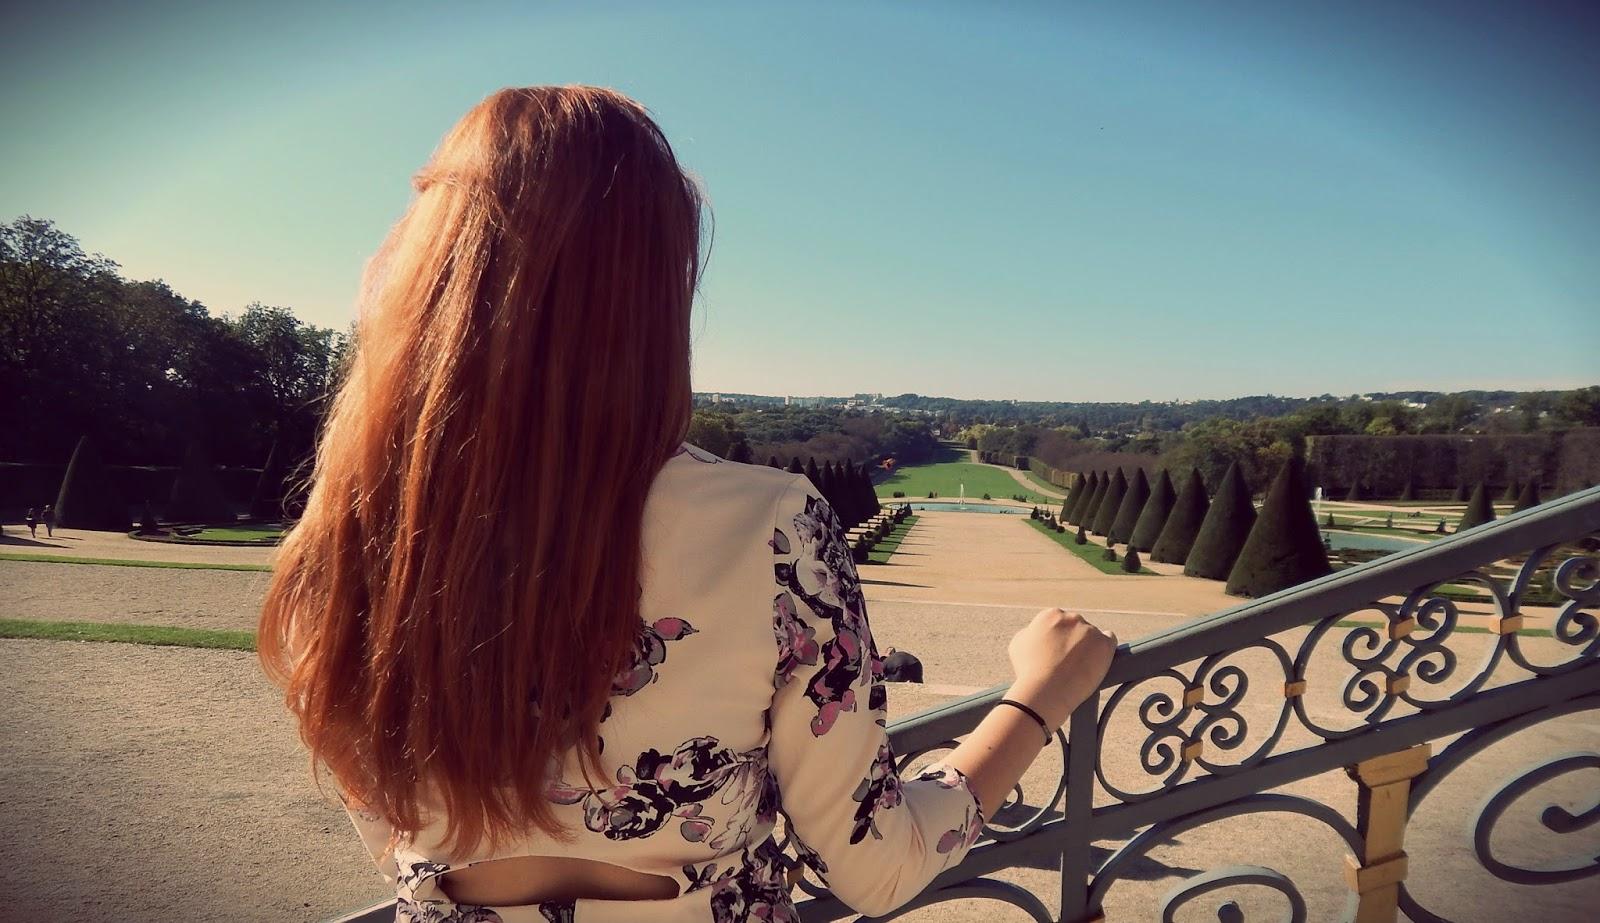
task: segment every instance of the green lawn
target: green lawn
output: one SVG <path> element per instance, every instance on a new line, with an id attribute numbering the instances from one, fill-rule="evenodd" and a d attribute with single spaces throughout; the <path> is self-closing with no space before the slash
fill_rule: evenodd
<path id="1" fill-rule="evenodd" d="M 1028 525 L 1044 534 L 1103 573 L 1130 576 L 1160 576 L 1155 572 L 1142 566 L 1137 574 L 1129 574 L 1123 570 L 1121 560 L 1107 562 L 1103 557 L 1105 547 L 1091 542 L 1081 545 L 1075 544 L 1075 531 L 1057 532 L 1052 528 L 1047 527 L 1042 521 L 1030 519 Z"/>
<path id="2" fill-rule="evenodd" d="M 0 560 L 61 564 L 87 564 L 113 566 L 144 567 L 205 570 L 256 571 L 264 572 L 272 570 L 269 565 L 255 564 L 176 562 L 127 559 L 111 559 L 26 553 L 0 552 Z"/>
<path id="3" fill-rule="evenodd" d="M 869 562 L 876 564 L 886 564 L 909 530 L 916 523 L 918 516 L 909 516 L 895 527 L 884 540 L 876 544 L 869 554 Z"/>
<path id="4" fill-rule="evenodd" d="M 113 642 L 168 646 L 246 651 L 255 651 L 255 635 L 251 632 L 113 623 L 43 621 L 37 620 L 0 618 L 0 638 Z"/>
<path id="5" fill-rule="evenodd" d="M 958 499 L 964 484 L 966 499 L 980 499 L 986 492 L 996 499 L 1025 496 L 1030 504 L 1059 505 L 1059 500 L 1025 488 L 1004 470 L 994 466 L 963 461 L 942 461 L 936 463 L 901 467 L 888 477 L 877 480 L 874 486 L 880 498 L 891 498 L 894 491 L 903 491 L 907 500 L 926 499 L 930 491 L 935 492 L 938 499 Z M 943 454 L 945 458 L 960 458 L 953 450 Z"/>
<path id="6" fill-rule="evenodd" d="M 180 536 L 181 540 L 198 541 L 246 541 L 268 543 L 275 542 L 282 537 L 283 529 L 278 526 L 234 526 L 230 527 L 207 527 L 192 535 Z"/>

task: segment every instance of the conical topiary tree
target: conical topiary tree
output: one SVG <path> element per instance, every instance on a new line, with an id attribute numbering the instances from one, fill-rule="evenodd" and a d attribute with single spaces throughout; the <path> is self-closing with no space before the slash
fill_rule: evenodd
<path id="1" fill-rule="evenodd" d="M 1500 498 L 1501 502 L 1515 502 L 1518 498 L 1521 492 L 1521 485 L 1514 479 L 1509 482 Z"/>
<path id="2" fill-rule="evenodd" d="M 167 521 L 203 523 L 233 520 L 233 514 L 200 441 L 191 440 L 186 451 L 183 465 L 173 483 L 166 515 Z"/>
<path id="3" fill-rule="evenodd" d="M 1465 483 L 1459 483 L 1453 494 L 1452 499 L 1455 502 L 1464 502 L 1468 500 L 1470 495 L 1469 489 Z"/>
<path id="4" fill-rule="evenodd" d="M 1398 499 L 1401 501 L 1414 501 L 1417 499 L 1416 494 L 1416 487 L 1413 479 L 1408 478 Z"/>
<path id="5" fill-rule="evenodd" d="M 131 521 L 126 503 L 106 470 L 95 442 L 90 436 L 84 435 L 79 441 L 70 460 L 54 504 L 58 526 L 80 529 L 126 531 Z"/>
<path id="6" fill-rule="evenodd" d="M 1530 480 L 1524 486 L 1516 501 L 1516 505 L 1511 512 L 1515 513 L 1533 508 L 1542 502 L 1536 481 Z"/>
<path id="7" fill-rule="evenodd" d="M 805 469 L 805 474 L 820 490 L 822 474 L 813 457 L 809 457 Z"/>
<path id="8" fill-rule="evenodd" d="M 1344 499 L 1347 501 L 1363 501 L 1367 499 L 1367 495 L 1364 487 L 1358 478 L 1350 487 Z"/>
<path id="9" fill-rule="evenodd" d="M 870 516 L 876 515 L 882 511 L 872 479 L 871 471 L 864 463 L 860 471 L 860 478 L 863 501 Z"/>
<path id="10" fill-rule="evenodd" d="M 1263 507 L 1228 577 L 1225 591 L 1231 595 L 1259 597 L 1323 576 L 1331 572 L 1321 535 L 1305 493 L 1304 464 L 1300 457 L 1293 456 L 1284 463 L 1267 494 Z"/>
<path id="11" fill-rule="evenodd" d="M 744 464 L 752 464 L 754 460 L 753 452 L 747 441 L 741 438 L 733 444 L 729 450 L 728 461 Z"/>
<path id="12" fill-rule="evenodd" d="M 794 456 L 786 470 L 792 474 L 801 474 L 805 473 L 805 470 L 801 464 L 797 456 Z"/>
<path id="13" fill-rule="evenodd" d="M 1074 500 L 1068 519 L 1074 525 L 1083 525 L 1085 512 L 1092 496 L 1100 487 L 1100 476 L 1098 472 L 1091 472 L 1080 488 L 1078 496 Z"/>
<path id="14" fill-rule="evenodd" d="M 1060 516 L 1063 521 L 1067 521 L 1070 515 L 1073 506 L 1077 500 L 1083 483 L 1083 476 L 1079 474 L 1073 476 L 1061 505 Z"/>
<path id="15" fill-rule="evenodd" d="M 1210 503 L 1205 485 L 1198 469 L 1192 468 L 1173 502 L 1172 510 L 1151 548 L 1151 560 L 1164 563 L 1184 564 L 1208 512 Z"/>
<path id="16" fill-rule="evenodd" d="M 1189 576 L 1220 580 L 1227 578 L 1256 520 L 1256 516 L 1248 486 L 1235 461 L 1229 466 L 1186 560 L 1184 573 Z"/>
<path id="17" fill-rule="evenodd" d="M 1496 517 L 1492 505 L 1489 500 L 1486 485 L 1480 482 L 1474 489 L 1470 500 L 1456 531 L 1459 532 L 1494 521 Z"/>
<path id="18" fill-rule="evenodd" d="M 849 512 L 839 500 L 834 465 L 830 461 L 819 467 L 819 479 L 816 483 L 824 498 L 847 529 L 854 525 L 849 520 Z"/>
<path id="19" fill-rule="evenodd" d="M 767 463 L 769 467 L 782 470 L 782 464 L 776 455 L 770 455 Z"/>
<path id="20" fill-rule="evenodd" d="M 1109 542 L 1120 544 L 1129 544 L 1132 533 L 1140 515 L 1150 495 L 1150 488 L 1148 480 L 1142 468 L 1138 468 L 1130 481 L 1112 522 L 1108 537 Z"/>
<path id="21" fill-rule="evenodd" d="M 1176 495 L 1167 471 L 1162 469 L 1138 518 L 1129 541 L 1130 546 L 1144 552 L 1150 553 L 1172 509 Z"/>
<path id="22" fill-rule="evenodd" d="M 1127 489 L 1127 481 L 1121 469 L 1117 468 L 1111 476 L 1107 487 L 1092 520 L 1090 527 L 1093 534 L 1105 536 L 1109 534 Z"/>
<path id="23" fill-rule="evenodd" d="M 1078 520 L 1079 524 L 1092 528 L 1094 514 L 1109 485 L 1109 474 L 1105 472 L 1096 472 L 1092 479 L 1092 488 L 1086 497 L 1083 507 L 1078 510 Z"/>
<path id="24" fill-rule="evenodd" d="M 1079 525 L 1076 532 L 1074 540 L 1075 544 L 1084 545 L 1088 543 L 1088 540 L 1085 526 Z"/>
<path id="25" fill-rule="evenodd" d="M 249 510 L 250 519 L 261 521 L 269 521 L 279 519 L 282 515 L 283 475 L 279 443 L 275 440 L 269 449 L 269 453 L 253 490 Z"/>
<path id="26" fill-rule="evenodd" d="M 1130 544 L 1126 550 L 1121 562 L 1122 570 L 1127 573 L 1139 573 L 1142 568 L 1142 564 L 1137 549 Z"/>

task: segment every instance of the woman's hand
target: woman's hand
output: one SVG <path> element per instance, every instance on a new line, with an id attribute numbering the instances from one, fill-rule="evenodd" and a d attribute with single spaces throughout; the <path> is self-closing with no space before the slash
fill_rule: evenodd
<path id="1" fill-rule="evenodd" d="M 1009 654 L 1017 679 L 1007 696 L 1031 706 L 1055 729 L 1064 724 L 1074 709 L 1097 690 L 1108 669 L 1118 644 L 1116 636 L 1097 627 L 1077 613 L 1052 608 L 1043 610 L 1010 641 Z"/>

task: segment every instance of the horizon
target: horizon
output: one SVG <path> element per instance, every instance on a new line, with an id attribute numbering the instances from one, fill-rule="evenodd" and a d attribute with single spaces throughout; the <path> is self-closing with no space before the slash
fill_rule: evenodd
<path id="1" fill-rule="evenodd" d="M 0 66 L 12 91 L 1 96 L 0 218 L 45 217 L 138 280 L 159 278 L 221 316 L 260 300 L 324 327 L 346 328 L 363 263 L 409 200 L 409 178 L 455 118 L 499 85 L 588 82 L 619 87 L 652 108 L 685 165 L 708 185 L 717 227 L 694 323 L 695 389 L 701 393 L 1006 395 L 950 399 L 1128 403 L 1408 391 L 1561 390 L 1592 384 L 1600 329 L 1600 177 L 1590 163 L 1600 140 L 1600 62 L 1585 50 L 1600 33 L 1589 11 L 1557 4 L 1511 9 L 1485 3 L 1290 11 L 1252 0 L 1199 10 L 1138 3 L 1117 10 L 832 3 L 802 13 L 710 3 L 672 12 L 615 2 L 572 11 L 485 4 L 461 10 L 355 3 L 332 9 L 168 3 L 138 10 L 88 3 L 8 10 Z"/>

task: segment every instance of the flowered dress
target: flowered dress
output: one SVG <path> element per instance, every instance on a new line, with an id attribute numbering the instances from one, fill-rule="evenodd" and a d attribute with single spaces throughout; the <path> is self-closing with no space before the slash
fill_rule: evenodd
<path id="1" fill-rule="evenodd" d="M 844 902 L 865 913 L 882 914 L 915 896 L 937 873 L 961 861 L 983 822 L 971 785 L 953 768 L 935 765 L 913 778 L 900 778 L 885 728 L 885 689 L 858 579 L 840 522 L 807 478 L 766 467 L 735 464 L 686 445 L 657 475 L 644 511 L 642 623 L 632 665 L 616 677 L 609 711 L 600 728 L 607 778 L 591 788 L 572 759 L 547 788 L 558 817 L 575 835 L 567 844 L 536 832 L 496 851 L 452 856 L 439 845 L 445 822 L 437 815 L 418 837 L 387 851 L 391 828 L 380 818 L 346 806 L 360 835 L 397 892 L 397 920 L 436 923 L 606 923 L 611 920 L 719 923 L 796 921 L 786 873 L 796 862 L 773 842 L 774 820 L 783 813 L 794 851 Z M 651 901 L 579 900 L 532 905 L 481 907 L 452 903 L 437 882 L 444 872 L 480 862 L 525 855 L 588 858 L 675 880 L 678 897 Z"/>

